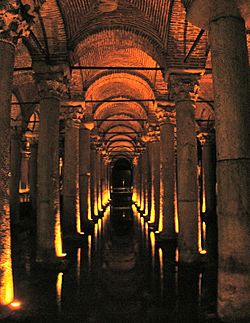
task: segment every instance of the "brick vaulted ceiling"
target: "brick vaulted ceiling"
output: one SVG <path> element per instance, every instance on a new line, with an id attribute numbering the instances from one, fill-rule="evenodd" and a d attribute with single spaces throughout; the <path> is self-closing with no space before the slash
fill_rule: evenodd
<path id="1" fill-rule="evenodd" d="M 31 66 L 34 60 L 46 60 L 52 63 L 63 61 L 74 67 L 81 66 L 103 66 L 103 69 L 71 69 L 70 99 L 85 100 L 102 100 L 137 99 L 168 100 L 168 89 L 164 78 L 166 68 L 192 68 L 203 69 L 210 64 L 207 59 L 209 50 L 207 42 L 207 35 L 204 33 L 188 61 L 184 62 L 185 57 L 199 34 L 200 29 L 187 22 L 185 9 L 181 0 L 24 0 L 22 1 L 36 7 L 38 14 L 32 35 L 22 44 L 17 47 L 16 67 Z M 105 133 L 114 128 L 117 132 L 128 132 L 128 129 L 135 131 L 135 135 L 115 135 L 107 134 L 105 139 L 112 138 L 112 145 L 123 146 L 125 150 L 130 151 L 136 141 L 136 134 L 142 132 L 144 123 L 139 121 L 115 121 L 116 119 L 146 119 L 148 115 L 153 114 L 155 105 L 151 102 L 100 102 L 96 104 L 90 103 L 86 105 L 87 111 L 93 114 L 96 119 L 110 119 L 114 121 L 101 121 L 96 124 L 98 130 Z M 35 93 L 35 84 L 31 84 L 31 72 L 19 72 L 15 75 L 13 92 L 19 101 L 37 101 L 36 95 L 29 97 L 30 93 Z M 204 99 L 212 100 L 211 77 L 203 80 L 204 88 L 202 94 Z M 159 67 L 165 70 L 112 70 L 104 67 L 153 67 Z M 209 110 L 211 115 L 211 107 L 199 106 L 199 111 Z M 208 92 L 210 97 L 205 97 Z"/>

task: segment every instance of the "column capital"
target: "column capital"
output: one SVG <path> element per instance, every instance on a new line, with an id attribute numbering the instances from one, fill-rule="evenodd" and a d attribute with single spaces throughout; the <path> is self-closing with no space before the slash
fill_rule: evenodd
<path id="1" fill-rule="evenodd" d="M 196 101 L 198 97 L 199 87 L 200 80 L 201 76 L 200 74 L 184 73 L 182 74 L 170 74 L 169 76 L 169 80 L 170 96 L 175 102 L 188 101 Z"/>
<path id="2" fill-rule="evenodd" d="M 37 84 L 38 92 L 41 98 L 53 98 L 61 99 L 68 95 L 68 88 L 69 84 L 70 74 L 69 68 L 67 64 L 50 65 L 40 61 L 40 62 L 33 62 L 33 68 L 35 72 L 34 78 L 35 78 Z"/>
<path id="3" fill-rule="evenodd" d="M 73 106 L 69 107 L 65 107 L 61 108 L 60 114 L 63 119 L 65 120 L 65 127 L 68 128 L 80 128 L 81 122 L 82 117 L 84 112 L 83 108 L 80 106 Z"/>
<path id="4" fill-rule="evenodd" d="M 160 106 L 158 106 L 155 112 L 160 126 L 161 126 L 168 123 L 175 125 L 176 123 L 176 112 L 172 110 L 173 111 L 167 111 L 164 106 L 164 108 Z"/>
<path id="5" fill-rule="evenodd" d="M 149 125 L 148 128 L 147 132 L 148 136 L 148 141 L 151 142 L 155 142 L 160 140 L 159 136 L 160 134 L 160 130 L 159 125 Z"/>
<path id="6" fill-rule="evenodd" d="M 89 114 L 85 113 L 87 114 L 84 114 L 81 120 L 81 124 L 82 128 L 86 129 L 90 131 L 92 131 L 94 129 L 95 125 L 93 118 L 93 116 Z"/>
<path id="7" fill-rule="evenodd" d="M 207 132 L 200 132 L 197 137 L 199 140 L 202 146 L 206 144 L 215 144 L 215 135 L 214 131 L 209 131 Z"/>
<path id="8" fill-rule="evenodd" d="M 249 0 L 236 0 L 232 1 L 226 0 L 182 0 L 183 4 L 186 8 L 188 21 L 197 26 L 203 29 L 208 30 L 211 22 L 219 20 L 221 18 L 226 18 L 233 17 L 238 19 L 242 19 L 241 16 L 245 19 L 247 27 L 250 25 L 249 4 Z"/>
<path id="9" fill-rule="evenodd" d="M 36 134 L 34 135 L 32 135 L 26 136 L 26 139 L 30 146 L 37 145 L 39 140 L 39 136 Z"/>
<path id="10" fill-rule="evenodd" d="M 34 12 L 34 8 L 32 8 L 30 3 L 26 0 L 2 0 L 0 4 L 0 41 L 4 41 L 8 42 L 12 44 L 17 44 L 17 42 L 23 38 L 28 37 L 35 18 Z"/>

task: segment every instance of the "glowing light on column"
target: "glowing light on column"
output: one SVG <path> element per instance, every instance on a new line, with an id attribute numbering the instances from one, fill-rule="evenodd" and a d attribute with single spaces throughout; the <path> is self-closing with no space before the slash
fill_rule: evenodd
<path id="1" fill-rule="evenodd" d="M 0 280 L 0 305 L 6 305 L 10 304 L 13 300 L 14 293 L 13 286 L 12 266 L 11 255 L 11 243 L 10 230 L 10 226 L 9 219 L 10 221 L 9 211 L 9 207 L 7 204 L 3 212 L 6 216 L 1 216 L 2 222 L 0 225 L 1 240 L 0 243 L 1 250 L 0 257 L 0 275 L 1 273 Z"/>
<path id="2" fill-rule="evenodd" d="M 82 234 L 80 235 L 84 234 L 81 230 L 81 225 L 80 210 L 80 204 L 79 189 L 77 189 L 76 205 L 76 227 L 77 233 Z"/>
<path id="3" fill-rule="evenodd" d="M 88 194 L 87 192 L 88 196 L 88 200 L 87 198 L 88 202 L 88 220 L 91 220 L 92 219 L 91 214 L 91 195 L 90 191 L 91 193 L 90 184 L 91 186 L 90 179 L 90 175 L 89 173 L 88 180 Z"/>
<path id="4" fill-rule="evenodd" d="M 152 267 L 154 267 L 155 249 L 155 236 L 154 232 L 150 232 L 150 238 L 152 253 Z"/>
<path id="5" fill-rule="evenodd" d="M 92 237 L 90 234 L 88 237 L 88 266 L 89 270 L 91 266 L 91 258 L 92 244 Z"/>
<path id="6" fill-rule="evenodd" d="M 55 244 L 56 256 L 58 257 L 62 257 L 66 255 L 62 250 L 62 240 L 61 229 L 60 216 L 59 209 L 56 214 L 55 225 Z"/>
<path id="7" fill-rule="evenodd" d="M 174 199 L 174 216 L 175 228 L 175 232 L 178 233 L 179 233 L 179 225 L 178 210 L 178 202 L 177 193 L 176 182 L 175 184 Z"/>

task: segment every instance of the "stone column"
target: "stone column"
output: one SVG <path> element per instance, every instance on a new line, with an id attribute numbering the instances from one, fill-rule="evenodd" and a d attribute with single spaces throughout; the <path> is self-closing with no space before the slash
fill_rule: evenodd
<path id="1" fill-rule="evenodd" d="M 25 137 L 23 143 L 22 141 L 21 158 L 21 175 L 20 182 L 21 190 L 24 192 L 28 192 L 29 190 L 29 170 L 30 152 L 29 144 L 26 140 L 26 138 Z"/>
<path id="2" fill-rule="evenodd" d="M 144 210 L 144 186 L 143 169 L 143 161 L 144 157 L 142 153 L 140 156 L 140 210 L 143 214 Z"/>
<path id="3" fill-rule="evenodd" d="M 80 205 L 81 227 L 82 231 L 85 231 L 89 229 L 91 224 L 91 205 L 90 201 L 91 197 L 90 192 L 90 167 L 91 169 L 90 162 L 90 132 L 93 128 L 90 124 L 86 119 L 82 119 L 82 124 L 80 130 L 80 136 L 79 149 L 80 155 L 79 176 L 80 184 L 79 182 L 80 190 Z"/>
<path id="4" fill-rule="evenodd" d="M 178 193 L 178 210 L 180 230 L 178 242 L 180 255 L 180 263 L 192 263 L 198 261 L 198 194 L 197 171 L 197 143 L 196 134 L 195 111 L 195 101 L 198 90 L 199 75 L 195 74 L 172 74 L 170 77 L 170 81 L 171 97 L 175 100 L 176 106 L 177 140 L 177 169 Z"/>
<path id="5" fill-rule="evenodd" d="M 175 210 L 174 205 L 175 175 L 175 159 L 174 136 L 174 132 L 176 120 L 175 117 L 175 113 L 172 111 L 167 111 L 163 108 L 159 107 L 157 111 L 157 115 L 160 126 L 160 160 L 161 168 L 160 177 L 161 181 L 160 185 L 161 185 L 160 193 L 162 222 L 162 230 L 160 235 L 161 239 L 168 240 L 176 239 L 174 214 Z"/>
<path id="6" fill-rule="evenodd" d="M 159 135 L 159 126 L 155 125 L 151 125 L 148 132 L 152 146 L 150 147 L 151 177 L 152 181 L 151 198 L 151 209 L 150 224 L 150 228 L 156 231 L 158 231 L 159 227 L 160 205 L 160 143 L 158 133 Z"/>
<path id="7" fill-rule="evenodd" d="M 203 203 L 205 203 L 205 208 L 202 215 L 202 218 L 206 225 L 206 232 L 205 247 L 209 261 L 209 263 L 214 265 L 217 261 L 217 254 L 218 242 L 217 236 L 218 232 L 217 225 L 216 202 L 216 156 L 215 137 L 214 132 L 203 132 L 198 136 L 202 146 L 202 161 L 203 197 Z"/>
<path id="8" fill-rule="evenodd" d="M 63 184 L 63 212 L 62 221 L 63 235 L 65 239 L 73 240 L 77 238 L 79 233 L 81 232 L 80 227 L 80 220 L 77 207 L 78 196 L 79 178 L 79 132 L 83 110 L 82 106 L 72 106 L 70 107 L 66 107 L 61 111 L 62 115 L 65 120 L 65 130 L 64 153 L 64 161 Z"/>
<path id="9" fill-rule="evenodd" d="M 149 140 L 147 143 L 147 158 L 148 162 L 147 169 L 148 178 L 147 183 L 147 202 L 148 214 L 146 214 L 146 220 L 150 220 L 151 218 L 152 197 L 152 156 L 153 152 L 152 150 L 153 142 Z"/>
<path id="10" fill-rule="evenodd" d="M 141 211 L 143 215 L 145 213 L 146 201 L 146 193 L 145 195 L 146 189 L 146 185 L 147 175 L 146 171 L 147 167 L 147 162 L 146 157 L 145 150 L 144 150 L 141 156 L 141 160 L 142 160 L 141 164 L 142 164 L 141 168 L 142 184 L 142 200 Z"/>
<path id="11" fill-rule="evenodd" d="M 147 148 L 145 148 L 145 150 L 143 154 L 143 166 L 142 170 L 143 178 L 143 198 L 144 202 L 143 209 L 144 216 L 146 216 L 148 213 L 148 157 Z"/>
<path id="12" fill-rule="evenodd" d="M 57 263 L 62 255 L 61 227 L 60 222 L 59 178 L 59 117 L 60 103 L 62 96 L 67 90 L 67 69 L 65 65 L 46 65 L 42 63 L 34 63 L 35 76 L 37 81 L 40 98 L 40 129 L 38 151 L 38 203 L 37 226 L 37 253 L 36 258 L 37 262 L 46 264 L 49 263 Z"/>
<path id="13" fill-rule="evenodd" d="M 249 103 L 250 97 L 248 73 L 249 67 L 244 20 L 240 17 L 235 1 L 229 1 L 232 8 L 225 10 L 226 6 L 225 1 L 221 3 L 216 3 L 214 15 L 210 22 L 209 31 L 209 37 L 211 48 L 215 99 L 217 166 L 218 202 L 219 252 L 218 301 L 218 310 L 220 318 L 239 320 L 245 318 L 250 318 L 250 259 L 249 255 L 250 245 L 250 117 Z"/>
<path id="14" fill-rule="evenodd" d="M 21 149 L 22 131 L 21 127 L 17 127 L 19 128 L 13 128 L 12 131 L 11 138 L 11 142 L 10 153 L 11 151 L 10 160 L 11 177 L 10 180 L 10 206 L 11 218 L 11 222 L 14 226 L 19 224 L 20 220 L 20 206 L 19 185 L 20 181 L 21 153 Z"/>
<path id="15" fill-rule="evenodd" d="M 14 0 L 1 2 L 0 25 L 0 111 L 0 167 L 0 306 L 9 304 L 13 299 L 13 281 L 12 276 L 11 253 L 10 220 L 9 181 L 10 179 L 10 118 L 13 75 L 15 56 L 15 44 L 19 39 L 28 35 L 29 26 L 33 23 L 33 18 L 29 19 L 29 25 L 25 19 L 32 17 L 28 14 L 27 6 L 23 12 L 19 3 Z"/>
<path id="16" fill-rule="evenodd" d="M 29 138 L 28 138 L 30 145 L 30 164 L 29 173 L 30 193 L 30 199 L 33 213 L 37 214 L 36 213 L 37 209 L 37 165 L 38 145 L 38 138 L 36 137 L 31 137 Z"/>
<path id="17" fill-rule="evenodd" d="M 138 202 L 138 185 L 137 187 L 138 183 L 137 184 L 138 176 L 138 163 L 137 158 L 135 161 L 134 159 L 133 167 L 134 165 L 133 170 L 133 200 L 136 204 L 137 206 Z"/>
<path id="18" fill-rule="evenodd" d="M 97 179 L 96 168 L 97 164 L 96 157 L 96 147 L 94 143 L 92 141 L 91 145 L 90 160 L 90 171 L 91 175 L 90 179 L 91 193 L 91 214 L 92 220 L 95 220 L 98 215 L 98 211 L 97 194 L 97 188 L 96 190 L 97 182 L 96 184 Z"/>
<path id="19" fill-rule="evenodd" d="M 250 127 L 249 122 L 250 118 L 249 101 L 249 67 L 245 23 L 241 16 L 249 16 L 249 0 L 225 1 L 208 0 L 200 1 L 196 0 L 189 3 L 188 12 L 188 18 L 195 25 L 208 30 L 208 34 L 212 58 L 215 110 L 217 169 L 217 194 L 219 273 L 218 282 L 218 314 L 224 320 L 232 321 L 249 320 L 250 314 L 250 259 L 249 255 L 250 243 L 250 175 Z"/>

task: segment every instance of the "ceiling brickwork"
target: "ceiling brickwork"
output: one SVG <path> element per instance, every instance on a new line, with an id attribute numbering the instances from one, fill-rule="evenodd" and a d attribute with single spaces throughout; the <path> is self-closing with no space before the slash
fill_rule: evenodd
<path id="1" fill-rule="evenodd" d="M 55 64 L 63 62 L 72 67 L 69 91 L 71 101 L 82 101 L 87 100 L 86 109 L 96 120 L 96 130 L 100 132 L 105 143 L 113 141 L 105 147 L 112 148 L 114 158 L 120 155 L 114 153 L 120 146 L 131 155 L 131 150 L 135 151 L 141 133 L 146 130 L 146 122 L 142 121 L 153 115 L 157 106 L 157 102 L 167 105 L 169 99 L 166 75 L 170 69 L 185 70 L 189 69 L 206 72 L 201 81 L 200 101 L 197 105 L 196 118 L 213 119 L 213 89 L 208 39 L 207 33 L 187 21 L 186 9 L 193 1 L 170 0 L 24 0 L 31 5 L 35 5 L 38 12 L 33 30 L 29 38 L 17 46 L 15 68 L 31 67 L 34 61 L 42 60 L 50 64 Z M 15 73 L 13 90 L 15 100 L 34 102 L 34 104 L 20 106 L 25 120 L 29 118 L 38 101 L 36 85 L 32 78 L 32 71 L 19 71 Z M 250 32 L 247 33 L 248 48 L 250 48 Z M 196 41 L 197 44 L 190 55 L 190 50 Z M 117 102 L 126 98 L 127 102 Z M 101 102 L 88 102 L 97 100 Z"/>

